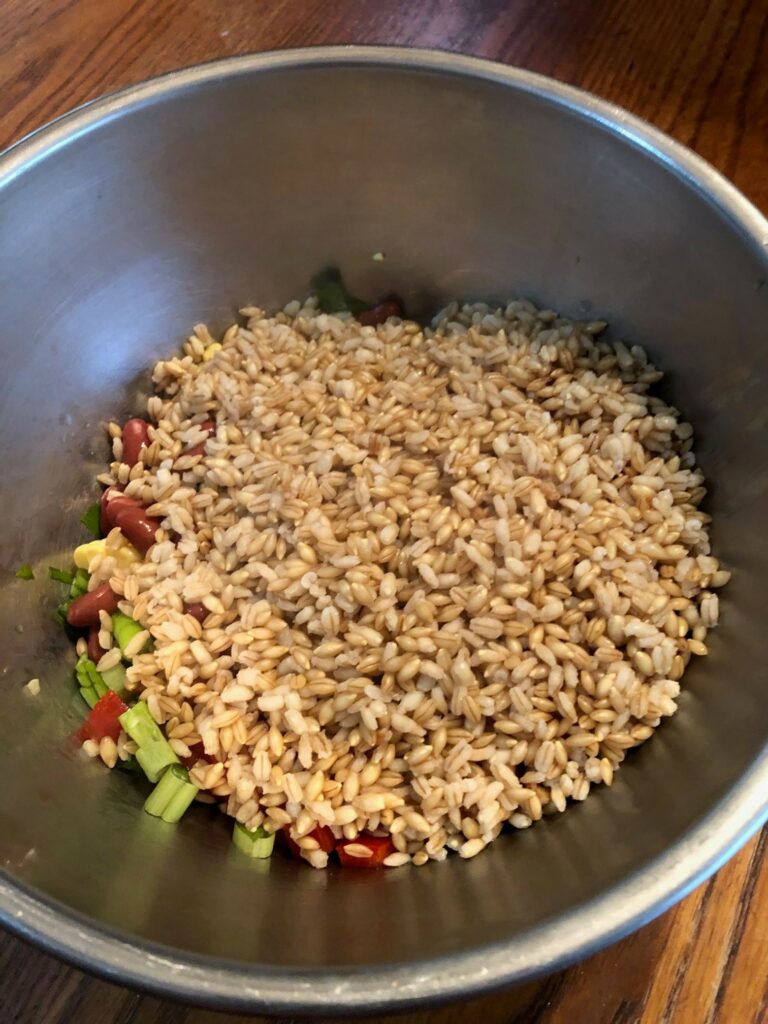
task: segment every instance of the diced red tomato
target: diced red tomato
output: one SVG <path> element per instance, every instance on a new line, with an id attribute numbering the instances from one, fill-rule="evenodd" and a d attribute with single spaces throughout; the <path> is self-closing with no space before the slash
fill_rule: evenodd
<path id="1" fill-rule="evenodd" d="M 316 839 L 319 845 L 320 849 L 327 853 L 331 853 L 335 848 L 336 844 L 336 840 L 331 829 L 326 826 L 317 826 L 310 834 L 312 838 Z"/>
<path id="2" fill-rule="evenodd" d="M 301 853 L 300 849 L 296 843 L 292 838 L 290 834 L 290 825 L 284 825 L 282 831 L 282 833 L 291 854 L 295 857 L 299 858 Z"/>
<path id="3" fill-rule="evenodd" d="M 107 736 L 116 742 L 122 729 L 118 717 L 128 710 L 127 706 L 118 696 L 115 692 L 111 690 L 101 697 L 91 710 L 85 722 L 77 734 L 79 740 L 81 744 L 89 739 L 99 741 Z"/>
<path id="4" fill-rule="evenodd" d="M 317 841 L 320 849 L 329 854 L 336 848 L 336 840 L 331 829 L 326 826 L 320 826 L 318 825 L 308 834 Z M 290 834 L 290 826 L 285 825 L 283 829 L 283 832 L 291 853 L 296 857 L 301 857 L 301 849 L 293 839 Z"/>
<path id="5" fill-rule="evenodd" d="M 383 862 L 395 849 L 393 841 L 387 836 L 362 835 L 353 840 L 343 840 L 337 844 L 336 849 L 341 863 L 344 867 L 369 869 L 381 867 Z M 357 856 L 348 852 L 348 847 L 361 846 L 370 850 L 370 856 L 365 857 Z"/>

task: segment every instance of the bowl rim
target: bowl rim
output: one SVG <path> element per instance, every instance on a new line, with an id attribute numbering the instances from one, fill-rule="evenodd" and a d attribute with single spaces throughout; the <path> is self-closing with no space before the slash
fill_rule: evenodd
<path id="1" fill-rule="evenodd" d="M 33 890 L 0 869 L 0 924 L 50 953 L 105 978 L 168 997 L 227 1010 L 319 1014 L 399 1009 L 477 994 L 567 966 L 640 927 L 678 901 L 722 865 L 768 819 L 768 745 L 727 796 L 677 842 L 643 868 L 599 896 L 509 941 L 437 958 L 365 969 L 277 968 L 226 961 L 140 941 L 98 923 Z M 598 125 L 661 164 L 718 210 L 768 266 L 768 220 L 731 184 L 699 156 L 623 108 L 545 76 L 484 59 L 432 49 L 355 45 L 310 47 L 250 54 L 183 68 L 117 91 L 78 107 L 22 138 L 0 155 L 0 191 L 20 175 L 90 130 L 146 105 L 203 84 L 233 76 L 294 68 L 355 66 L 432 71 L 487 81 L 532 95 Z"/>

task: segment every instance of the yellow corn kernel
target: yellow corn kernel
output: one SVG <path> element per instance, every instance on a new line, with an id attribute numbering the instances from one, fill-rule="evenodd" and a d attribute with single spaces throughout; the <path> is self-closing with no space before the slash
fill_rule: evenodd
<path id="1" fill-rule="evenodd" d="M 88 570 L 90 562 L 96 557 L 104 554 L 105 548 L 105 540 L 101 539 L 92 541 L 81 545 L 76 548 L 73 556 L 76 567 L 81 569 Z"/>
<path id="2" fill-rule="evenodd" d="M 222 345 L 217 342 L 213 342 L 205 348 L 202 354 L 202 361 L 205 362 L 210 361 L 218 351 L 222 349 Z"/>
<path id="3" fill-rule="evenodd" d="M 124 569 L 143 560 L 138 550 L 126 541 L 107 551 L 105 539 L 98 539 L 79 546 L 74 550 L 73 559 L 76 567 L 90 571 L 90 567 L 96 558 L 109 554 L 114 558 L 118 566 Z"/>
<path id="4" fill-rule="evenodd" d="M 141 553 L 132 545 L 127 540 L 116 549 L 113 549 L 112 553 L 119 568 L 125 569 L 131 565 L 139 563 L 143 561 Z"/>

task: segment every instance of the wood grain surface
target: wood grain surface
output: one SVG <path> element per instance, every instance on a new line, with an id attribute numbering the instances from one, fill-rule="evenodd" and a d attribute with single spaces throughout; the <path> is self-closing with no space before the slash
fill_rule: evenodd
<path id="1" fill-rule="evenodd" d="M 696 150 L 729 177 L 762 210 L 768 213 L 768 0 L 4 0 L 0 5 L 0 148 L 54 117 L 100 94 L 191 63 L 257 50 L 327 43 L 394 43 L 457 50 L 520 65 L 590 90 L 630 109 Z M 385 1019 L 410 1024 L 457 1024 L 464 1021 L 503 1024 L 766 1024 L 768 1020 L 768 860 L 766 831 L 738 853 L 722 870 L 674 909 L 630 937 L 580 965 L 524 987 L 467 1003 Z M 263 1018 L 230 1017 L 145 996 L 93 979 L 0 932 L 0 1023 L 5 1024 L 222 1024 Z"/>

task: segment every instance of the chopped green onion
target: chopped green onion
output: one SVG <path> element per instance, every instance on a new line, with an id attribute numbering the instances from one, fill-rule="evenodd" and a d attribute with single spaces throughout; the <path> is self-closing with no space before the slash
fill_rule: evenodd
<path id="1" fill-rule="evenodd" d="M 95 663 L 83 654 L 78 660 L 75 666 L 75 673 L 77 680 L 81 687 L 94 690 L 99 698 L 108 692 L 108 688 L 96 667 Z"/>
<path id="2" fill-rule="evenodd" d="M 96 538 L 100 538 L 100 507 L 99 503 L 91 504 L 81 518 L 80 523 Z"/>
<path id="3" fill-rule="evenodd" d="M 233 832 L 233 843 L 239 850 L 251 858 L 258 859 L 264 859 L 270 857 L 274 846 L 275 836 L 260 828 L 249 830 L 242 824 L 236 821 Z"/>
<path id="4" fill-rule="evenodd" d="M 127 646 L 134 637 L 143 630 L 143 626 L 135 620 L 121 612 L 115 612 L 112 616 L 112 631 L 123 655 Z"/>
<path id="5" fill-rule="evenodd" d="M 174 764 L 165 770 L 160 780 L 144 804 L 144 811 L 169 823 L 174 823 L 178 822 L 195 797 L 198 791 L 197 787 L 189 781 L 189 773 L 178 764 Z"/>
<path id="6" fill-rule="evenodd" d="M 119 716 L 122 727 L 132 740 L 140 747 L 159 741 L 165 742 L 165 738 L 157 724 L 152 717 L 146 703 L 141 701 Z"/>
<path id="7" fill-rule="evenodd" d="M 90 576 L 86 570 L 79 568 L 76 571 L 72 579 L 70 587 L 70 598 L 75 598 L 81 596 L 87 592 Z"/>
<path id="8" fill-rule="evenodd" d="M 317 297 L 321 311 L 329 314 L 346 311 L 357 314 L 370 308 L 367 304 L 349 294 L 343 281 L 340 271 L 336 268 L 328 268 L 315 275 L 312 281 L 312 286 Z"/>
<path id="9" fill-rule="evenodd" d="M 179 759 L 150 713 L 146 703 L 140 702 L 119 716 L 121 726 L 138 747 L 136 759 L 150 782 L 157 782 L 165 769 L 172 765 L 178 765 Z"/>
<path id="10" fill-rule="evenodd" d="M 54 616 L 55 620 L 59 622 L 65 629 L 69 628 L 67 620 L 67 612 L 72 602 L 71 601 L 66 601 L 58 605 L 55 611 Z"/>
<path id="11" fill-rule="evenodd" d="M 30 564 L 26 563 L 20 567 L 15 574 L 16 578 L 27 581 L 34 579 L 34 573 Z"/>
<path id="12" fill-rule="evenodd" d="M 81 687 L 79 691 L 81 696 L 90 708 L 93 708 L 98 701 L 99 697 L 95 690 L 92 688 Z"/>
<path id="13" fill-rule="evenodd" d="M 150 782 L 156 783 L 166 768 L 173 764 L 179 764 L 179 759 L 165 738 L 161 740 L 152 741 L 139 747 L 136 753 L 136 759 Z"/>
<path id="14" fill-rule="evenodd" d="M 78 660 L 75 666 L 75 676 L 80 688 L 81 695 L 90 708 L 93 708 L 99 699 L 109 692 L 109 688 L 101 674 L 97 669 L 95 663 L 83 654 Z"/>
<path id="15" fill-rule="evenodd" d="M 80 685 L 87 688 L 91 688 L 92 686 L 91 680 L 84 663 L 84 662 L 88 660 L 83 654 L 78 660 L 75 666 L 75 675 Z"/>
<path id="16" fill-rule="evenodd" d="M 114 666 L 101 672 L 100 674 L 103 681 L 109 689 L 115 692 L 120 696 L 124 696 L 126 691 L 126 668 L 121 662 Z"/>
<path id="17" fill-rule="evenodd" d="M 73 583 L 75 576 L 70 572 L 56 568 L 56 567 L 49 566 L 48 573 L 50 579 L 59 582 L 69 585 Z"/>

